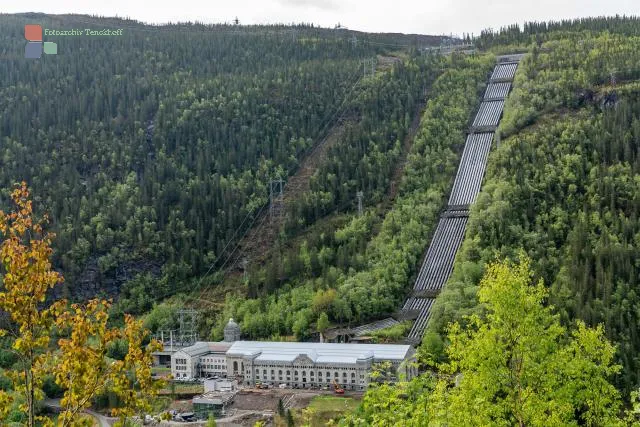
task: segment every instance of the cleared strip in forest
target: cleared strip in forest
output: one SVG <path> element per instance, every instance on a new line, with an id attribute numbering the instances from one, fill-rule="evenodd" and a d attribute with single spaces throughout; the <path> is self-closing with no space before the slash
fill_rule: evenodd
<path id="1" fill-rule="evenodd" d="M 416 319 L 407 337 L 408 343 L 419 344 L 429 319 L 434 301 L 451 274 L 456 255 L 464 237 L 468 215 L 468 206 L 475 202 L 481 186 L 494 132 L 485 132 L 486 128 L 497 126 L 501 118 L 505 100 L 511 87 L 510 81 L 514 78 L 520 56 L 515 61 L 499 64 L 495 67 L 481 104 L 467 138 L 446 211 L 442 215 L 425 256 L 413 288 L 413 294 L 406 301 L 401 310 L 402 316 Z"/>
<path id="2" fill-rule="evenodd" d="M 269 213 L 266 209 L 259 218 L 257 225 L 251 228 L 239 243 L 238 256 L 234 257 L 227 274 L 231 274 L 240 259 L 239 254 L 253 262 L 258 261 L 268 250 L 273 244 L 285 220 L 285 216 L 269 218 Z M 303 161 L 300 167 L 295 174 L 289 177 L 283 191 L 283 195 L 285 206 L 301 194 L 309 189 L 310 179 L 327 152 L 342 136 L 348 123 L 337 123 L 327 137 L 320 142 Z"/>
<path id="3" fill-rule="evenodd" d="M 219 269 L 224 271 L 225 277 L 241 271 L 241 260 L 246 259 L 252 262 L 264 262 L 286 218 L 269 218 L 269 212 L 263 206 L 237 243 L 231 250 L 231 254 L 225 257 L 228 261 Z M 344 117 L 346 112 L 343 108 L 348 100 L 354 97 L 353 93 L 361 79 L 359 78 L 348 93 L 333 117 L 333 127 L 328 130 L 325 137 L 320 139 L 303 158 L 302 163 L 295 173 L 288 178 L 283 192 L 284 206 L 309 189 L 310 180 L 314 172 L 318 169 L 325 154 L 342 136 L 349 123 L 349 119 Z M 404 171 L 407 156 L 418 128 L 426 103 L 418 105 L 407 135 L 404 139 L 401 156 L 391 178 L 388 196 L 388 200 L 393 200 L 398 190 L 398 183 Z M 395 63 L 402 59 L 395 57 L 385 57 L 388 63 Z M 340 211 L 347 207 L 351 202 L 337 207 L 334 212 Z M 427 97 L 427 89 L 424 89 L 423 97 Z"/>
<path id="4" fill-rule="evenodd" d="M 420 121 L 427 103 L 421 103 L 419 106 L 414 116 L 411 126 L 407 135 L 404 140 L 401 156 L 395 169 L 390 182 L 388 196 L 389 200 L 395 199 L 398 191 L 400 181 L 401 181 L 406 165 L 406 161 L 408 154 L 411 150 L 412 145 L 416 134 L 419 127 Z M 426 99 L 427 95 L 426 90 L 423 94 L 423 99 Z"/>
<path id="5" fill-rule="evenodd" d="M 217 269 L 227 277 L 232 274 L 242 259 L 251 259 L 256 253 L 264 255 L 277 233 L 279 227 L 272 227 L 268 221 L 269 213 L 267 209 L 269 201 L 254 214 L 249 212 L 219 255 L 193 289 L 193 296 L 189 297 L 190 301 L 201 302 L 208 287 L 202 287 L 203 280 L 213 271 L 214 267 L 218 266 L 218 262 L 224 260 L 223 264 Z M 344 108 L 363 77 L 357 77 L 355 81 L 330 119 L 326 122 L 325 127 L 320 130 L 318 142 L 311 147 L 302 156 L 303 164 L 322 151 L 321 146 L 326 145 L 327 141 L 334 135 L 337 129 L 344 130 L 342 122 L 345 112 Z M 247 227 L 243 229 L 245 223 L 249 217 L 253 217 Z M 244 230 L 238 238 L 234 237 L 242 230 Z M 359 70 L 357 70 L 355 76 L 359 75 Z M 294 175 L 300 171 L 299 167 Z M 288 175 L 294 170 L 290 169 Z M 209 303 L 215 305 L 219 303 Z M 283 197 L 286 190 L 285 186 Z"/>

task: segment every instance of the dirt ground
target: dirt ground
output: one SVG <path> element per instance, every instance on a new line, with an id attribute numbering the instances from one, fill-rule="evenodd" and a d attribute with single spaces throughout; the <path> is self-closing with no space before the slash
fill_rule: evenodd
<path id="1" fill-rule="evenodd" d="M 251 427 L 258 421 L 263 421 L 267 427 L 274 426 L 274 416 L 277 412 L 280 398 L 286 407 L 292 410 L 306 408 L 317 395 L 335 395 L 330 391 L 318 390 L 276 389 L 267 390 L 253 389 L 242 389 L 235 395 L 233 403 L 229 405 L 230 414 L 228 418 L 218 419 L 218 425 L 225 427 Z M 174 401 L 170 409 L 176 409 L 181 412 L 192 410 L 192 405 L 190 401 Z M 160 425 L 183 426 L 203 426 L 205 422 L 197 423 L 188 423 L 166 422 Z M 362 392 L 347 392 L 343 396 L 361 398 Z"/>
<path id="2" fill-rule="evenodd" d="M 240 410 L 264 411 L 265 410 L 277 411 L 279 399 L 282 399 L 283 403 L 289 408 L 303 408 L 307 407 L 313 398 L 320 395 L 334 395 L 332 391 L 315 390 L 271 389 L 267 390 L 251 389 L 244 389 L 237 393 L 230 408 Z M 363 393 L 351 392 L 346 391 L 345 396 L 350 397 L 361 397 Z"/>

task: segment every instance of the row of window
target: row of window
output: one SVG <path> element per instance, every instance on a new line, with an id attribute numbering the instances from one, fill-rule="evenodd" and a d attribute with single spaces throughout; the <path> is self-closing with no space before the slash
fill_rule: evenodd
<path id="1" fill-rule="evenodd" d="M 342 377 L 345 382 L 347 379 L 347 374 L 343 372 Z M 336 380 L 340 377 L 336 371 L 334 377 Z M 327 381 L 331 381 L 331 375 L 326 375 Z M 352 372 L 351 375 L 351 379 L 354 379 L 356 376 L 356 374 Z M 262 376 L 265 380 L 269 379 L 268 375 L 265 374 Z M 294 380 L 298 381 L 298 376 L 296 373 L 293 377 Z M 303 375 L 301 380 L 305 381 L 307 380 L 307 376 Z M 260 374 L 256 372 L 256 379 L 260 379 Z M 322 381 L 322 375 L 318 375 L 318 381 Z M 275 381 L 275 375 L 271 374 L 271 379 Z M 282 374 L 278 375 L 278 380 L 282 380 Z M 360 379 L 364 379 L 364 375 L 360 374 Z M 313 382 L 313 371 L 310 378 Z M 287 376 L 288 381 L 291 376 Z"/>
<path id="2" fill-rule="evenodd" d="M 258 375 L 260 374 L 260 368 L 255 368 L 255 374 Z M 263 368 L 262 373 L 266 378 L 267 374 L 267 370 Z M 334 371 L 334 377 L 339 377 L 339 371 Z M 278 375 L 281 376 L 283 375 L 283 371 L 278 369 Z M 322 371 L 318 371 L 318 376 L 322 378 L 323 374 Z M 310 377 L 314 377 L 314 371 L 309 371 Z M 299 375 L 299 371 L 297 370 L 293 372 L 296 377 Z M 291 371 L 287 370 L 285 375 L 290 376 L 291 375 Z M 325 376 L 330 377 L 331 376 L 331 372 L 327 371 Z M 306 372 L 304 369 L 301 376 L 306 377 Z M 351 378 L 355 378 L 355 372 L 351 372 Z M 343 371 L 342 376 L 347 378 L 347 373 Z M 275 372 L 272 368 L 271 375 L 274 376 Z M 362 378 L 365 376 L 361 374 L 360 377 Z M 248 369 L 246 373 L 249 373 Z"/>
<path id="3" fill-rule="evenodd" d="M 177 358 L 179 359 L 175 359 L 175 363 L 177 364 L 181 364 L 185 365 L 187 364 L 187 360 L 185 359 Z"/>
<path id="4" fill-rule="evenodd" d="M 186 371 L 187 369 L 187 367 L 182 365 L 176 365 L 175 369 L 179 371 Z"/>
<path id="5" fill-rule="evenodd" d="M 335 381 L 340 385 L 344 385 L 350 383 L 345 379 L 341 381 Z M 325 382 L 327 384 L 331 384 L 334 382 L 328 377 Z M 356 384 L 356 379 L 352 378 L 350 382 L 352 384 Z M 285 379 L 287 383 L 291 382 L 291 379 L 289 377 Z M 261 380 L 260 376 L 256 376 L 255 380 L 257 381 Z M 269 381 L 269 378 L 265 377 L 261 379 L 264 381 Z M 365 380 L 361 379 L 359 384 L 365 384 Z M 302 378 L 302 383 L 307 383 L 306 378 Z M 317 383 L 320 384 L 324 380 L 318 379 Z M 294 378 L 294 382 L 299 382 L 298 378 Z M 270 380 L 275 382 L 275 378 L 271 377 Z M 310 383 L 316 383 L 312 378 Z M 281 378 L 277 380 L 281 382 L 284 380 Z"/>
<path id="6" fill-rule="evenodd" d="M 202 365 L 202 369 L 207 370 L 226 370 L 226 366 L 222 365 Z"/>
<path id="7" fill-rule="evenodd" d="M 313 370 L 313 369 L 317 370 L 321 369 L 324 370 L 329 369 L 333 369 L 337 368 L 341 370 L 354 371 L 362 368 L 354 367 L 347 367 L 316 365 L 315 366 L 303 365 L 301 366 L 299 365 L 295 368 L 302 369 L 309 369 Z M 283 368 L 283 364 L 279 365 L 275 365 L 267 364 L 265 365 L 261 364 L 259 368 Z M 289 363 L 285 364 L 285 366 Z"/>
<path id="8" fill-rule="evenodd" d="M 201 359 L 202 362 L 215 363 L 225 363 L 226 361 L 225 359 L 211 358 L 205 358 Z"/>

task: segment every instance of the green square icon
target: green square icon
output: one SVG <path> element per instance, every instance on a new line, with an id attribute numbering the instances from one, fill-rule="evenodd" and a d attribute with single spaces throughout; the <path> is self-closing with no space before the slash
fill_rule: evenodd
<path id="1" fill-rule="evenodd" d="M 57 43 L 51 42 L 44 42 L 44 53 L 46 54 L 53 55 L 57 54 Z"/>

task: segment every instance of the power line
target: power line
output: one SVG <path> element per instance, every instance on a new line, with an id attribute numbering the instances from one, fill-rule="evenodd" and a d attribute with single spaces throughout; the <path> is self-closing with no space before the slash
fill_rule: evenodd
<path id="1" fill-rule="evenodd" d="M 358 77 L 348 91 L 335 112 L 325 124 L 319 134 L 318 142 L 308 149 L 300 158 L 304 158 L 313 153 L 318 149 L 327 138 L 324 134 L 348 100 L 363 77 Z M 225 253 L 227 248 L 233 242 L 236 235 L 252 212 L 248 212 L 240 226 L 235 231 L 231 238 L 227 242 L 222 251 L 210 266 L 205 274 L 200 277 L 192 292 L 200 290 L 200 296 L 196 299 L 201 300 L 207 287 L 202 290 L 202 285 L 203 281 L 211 272 Z M 256 215 L 255 214 L 249 225 L 238 239 L 231 253 L 226 256 L 225 261 L 218 270 L 225 273 L 236 264 L 232 263 L 225 271 L 225 268 L 237 250 L 241 241 L 252 228 L 254 223 L 262 214 L 264 210 L 270 203 L 264 203 L 261 207 Z M 298 165 L 293 165 L 287 172 L 288 177 Z M 265 214 L 258 225 L 259 228 L 267 218 Z M 166 292 L 164 295 L 158 296 L 159 299 L 169 296 L 171 292 Z M 359 73 L 356 67 L 356 71 L 352 74 L 352 79 Z M 187 300 L 192 299 L 187 296 Z"/>

